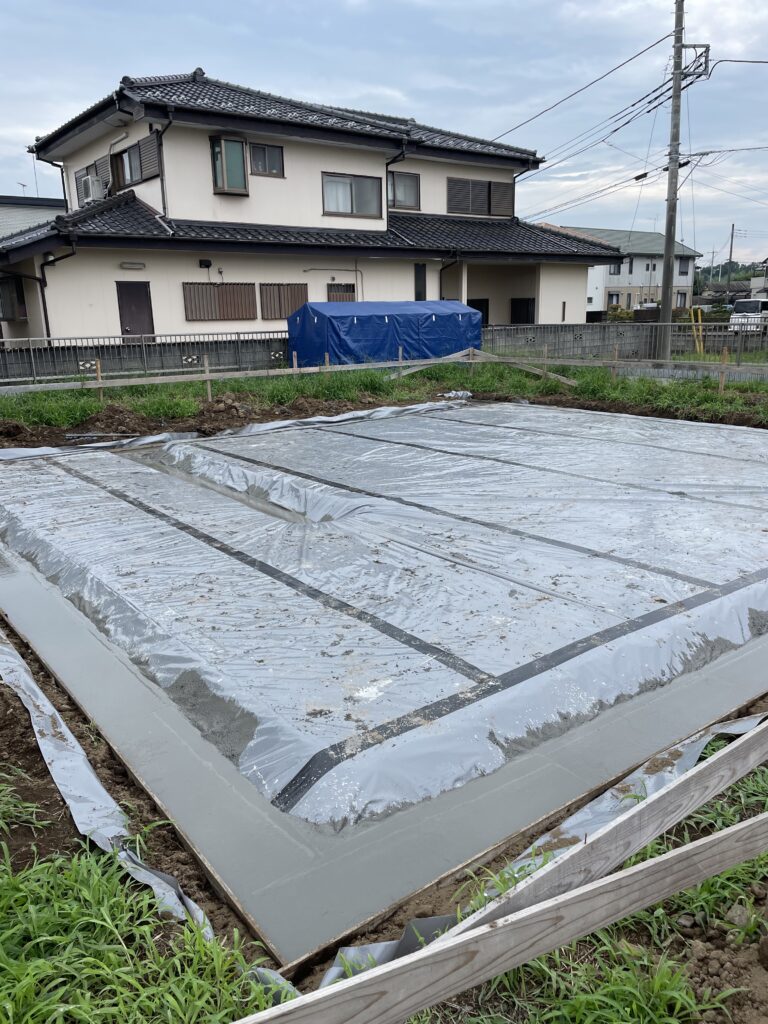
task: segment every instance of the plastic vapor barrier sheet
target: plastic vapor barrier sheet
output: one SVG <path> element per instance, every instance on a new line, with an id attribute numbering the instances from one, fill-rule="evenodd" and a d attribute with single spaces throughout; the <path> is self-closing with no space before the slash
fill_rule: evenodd
<path id="1" fill-rule="evenodd" d="M 3 463 L 0 502 L 0 539 L 53 583 L 179 707 L 194 726 L 277 808 L 313 823 L 342 828 L 436 796 L 496 770 L 518 754 L 567 731 L 640 693 L 665 686 L 768 630 L 768 443 L 760 431 L 531 407 L 445 403 L 326 419 L 250 427 L 236 435 L 114 450 L 84 450 Z"/>

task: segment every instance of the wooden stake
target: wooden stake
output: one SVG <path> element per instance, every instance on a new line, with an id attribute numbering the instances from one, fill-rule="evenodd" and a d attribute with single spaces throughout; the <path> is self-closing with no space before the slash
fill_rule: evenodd
<path id="1" fill-rule="evenodd" d="M 614 364 L 611 368 L 611 376 L 613 381 L 615 382 L 617 378 L 617 367 L 619 352 L 619 348 L 618 344 L 614 346 Z"/>
<path id="2" fill-rule="evenodd" d="M 723 368 L 719 373 L 719 383 L 718 392 L 721 396 L 724 392 L 725 382 L 725 372 Z M 721 363 L 724 367 L 728 363 L 729 355 L 729 351 L 728 346 L 724 346 L 722 350 L 721 359 Z"/>
<path id="3" fill-rule="evenodd" d="M 397 373 L 398 377 L 402 376 L 403 351 L 403 346 L 398 346 L 398 363 L 401 364 L 398 368 Z"/>
<path id="4" fill-rule="evenodd" d="M 292 355 L 292 363 L 293 373 L 297 373 L 298 370 L 297 353 L 295 350 Z"/>
<path id="5" fill-rule="evenodd" d="M 203 363 L 205 376 L 207 403 L 212 402 L 212 390 L 210 376 L 210 370 L 208 354 L 203 354 Z"/>
<path id="6" fill-rule="evenodd" d="M 325 354 L 325 366 L 327 369 L 330 365 L 330 360 L 328 351 L 326 351 Z"/>
<path id="7" fill-rule="evenodd" d="M 544 343 L 543 348 L 543 376 L 545 380 L 548 376 L 548 347 L 547 343 Z"/>
<path id="8" fill-rule="evenodd" d="M 101 367 L 101 360 L 97 357 L 95 361 L 95 370 L 96 380 L 100 383 L 102 378 Z M 98 390 L 98 400 L 101 405 L 104 401 L 104 390 L 100 387 Z"/>

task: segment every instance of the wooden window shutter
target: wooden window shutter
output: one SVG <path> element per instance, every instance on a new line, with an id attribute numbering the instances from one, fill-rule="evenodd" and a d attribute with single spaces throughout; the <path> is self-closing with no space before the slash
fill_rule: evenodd
<path id="1" fill-rule="evenodd" d="M 514 217 L 514 193 L 515 187 L 513 182 L 494 182 L 490 182 L 490 212 L 492 215 Z"/>
<path id="2" fill-rule="evenodd" d="M 184 282 L 183 287 L 185 318 L 190 321 L 219 320 L 237 320 L 256 319 L 257 313 L 255 283 L 208 283 Z"/>
<path id="3" fill-rule="evenodd" d="M 140 139 L 138 144 L 141 163 L 141 177 L 143 181 L 159 175 L 160 171 L 159 158 L 159 150 L 157 132 L 153 131 L 152 133 Z"/>
<path id="4" fill-rule="evenodd" d="M 284 284 L 260 284 L 260 295 L 262 315 L 263 320 L 286 319 L 302 305 L 308 301 L 308 287 L 306 283 L 288 283 Z"/>
<path id="5" fill-rule="evenodd" d="M 109 157 L 105 155 L 105 156 L 98 158 L 95 163 L 97 177 L 102 181 L 104 188 L 104 193 L 106 196 L 110 180 L 110 164 Z"/>
<path id="6" fill-rule="evenodd" d="M 471 213 L 471 183 L 470 179 L 447 177 L 447 212 L 452 213 Z"/>
<path id="7" fill-rule="evenodd" d="M 490 182 L 483 180 L 473 180 L 470 181 L 471 191 L 470 211 L 472 214 L 485 215 L 489 214 L 489 190 Z"/>
<path id="8" fill-rule="evenodd" d="M 82 207 L 84 202 L 83 181 L 86 176 L 86 168 L 81 169 L 76 171 L 74 175 L 74 179 L 77 198 L 77 203 L 78 207 Z"/>

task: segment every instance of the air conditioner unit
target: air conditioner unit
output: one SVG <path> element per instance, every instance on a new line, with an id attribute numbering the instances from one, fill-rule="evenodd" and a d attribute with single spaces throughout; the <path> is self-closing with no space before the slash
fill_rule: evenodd
<path id="1" fill-rule="evenodd" d="M 84 203 L 94 202 L 100 200 L 104 197 L 104 188 L 102 180 L 98 177 L 94 175 L 87 175 L 83 178 L 82 185 L 83 199 Z"/>

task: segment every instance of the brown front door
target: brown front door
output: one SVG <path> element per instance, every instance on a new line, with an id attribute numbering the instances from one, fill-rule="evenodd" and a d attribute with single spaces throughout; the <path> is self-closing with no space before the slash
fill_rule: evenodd
<path id="1" fill-rule="evenodd" d="M 135 281 L 116 281 L 120 322 L 122 335 L 154 335 L 154 327 L 149 282 Z"/>

